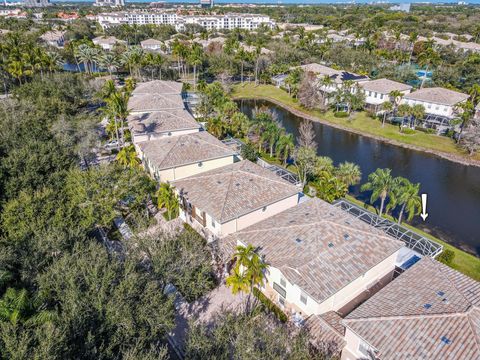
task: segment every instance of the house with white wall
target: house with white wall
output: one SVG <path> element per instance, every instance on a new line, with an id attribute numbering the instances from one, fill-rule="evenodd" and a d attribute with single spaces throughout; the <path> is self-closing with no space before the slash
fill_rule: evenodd
<path id="1" fill-rule="evenodd" d="M 276 214 L 296 205 L 299 200 L 299 193 L 297 187 L 282 179 L 270 171 L 247 160 L 244 160 L 180 180 L 172 182 L 181 200 L 180 217 L 202 233 L 210 241 L 241 230 L 253 224 Z"/>
<path id="2" fill-rule="evenodd" d="M 210 170 L 225 166 L 232 164 L 236 161 L 236 154 L 227 146 L 206 131 L 197 132 L 188 134 L 161 138 L 136 144 L 137 152 L 146 170 L 159 182 L 170 182 L 206 172 Z"/>
<path id="3" fill-rule="evenodd" d="M 433 259 L 426 256 L 348 315 L 342 322 L 345 327 L 345 347 L 342 353 L 341 360 L 351 360 L 372 358 L 371 353 L 376 359 L 387 360 L 426 359 L 444 360 L 449 359 L 480 359 L 480 283 Z"/>
<path id="4" fill-rule="evenodd" d="M 230 235 L 218 241 L 223 253 L 234 252 L 237 245 L 246 246 L 253 245 L 264 261 L 269 265 L 266 275 L 266 281 L 260 290 L 287 313 L 295 317 L 306 317 L 314 315 L 321 315 L 332 311 L 343 313 L 355 299 L 362 297 L 372 288 L 391 280 L 400 250 L 404 244 L 342 210 L 317 198 L 312 198 L 269 218 Z"/>
<path id="5" fill-rule="evenodd" d="M 117 45 L 126 44 L 126 42 L 118 39 L 113 36 L 102 36 L 92 39 L 93 44 L 99 46 L 104 50 L 109 51 L 111 51 Z"/>
<path id="6" fill-rule="evenodd" d="M 59 48 L 63 47 L 65 43 L 65 31 L 54 30 L 52 31 L 48 31 L 41 35 L 40 39 L 49 45 L 52 46 Z"/>
<path id="7" fill-rule="evenodd" d="M 457 108 L 459 104 L 466 102 L 469 97 L 467 94 L 444 88 L 438 87 L 431 88 L 423 88 L 405 95 L 402 100 L 402 104 L 406 104 L 413 106 L 418 104 L 423 106 L 427 114 L 435 115 L 445 117 L 450 119 L 455 117 L 457 113 Z"/>
<path id="8" fill-rule="evenodd" d="M 141 41 L 140 44 L 143 50 L 152 51 L 156 52 L 161 51 L 163 46 L 164 46 L 162 42 L 158 40 L 154 39 L 148 39 Z"/>
<path id="9" fill-rule="evenodd" d="M 404 96 L 410 93 L 412 86 L 401 83 L 384 78 L 380 79 L 360 82 L 360 85 L 363 89 L 365 93 L 365 98 L 366 108 L 376 113 L 381 110 L 381 104 L 388 101 L 393 103 L 396 99 L 391 99 L 390 93 L 393 91 L 399 91 Z"/>
<path id="10" fill-rule="evenodd" d="M 186 109 L 172 109 L 171 110 L 157 111 L 146 113 L 134 113 L 127 118 L 128 122 L 128 125 L 132 135 L 132 139 L 135 144 L 145 141 L 155 140 L 160 138 L 176 136 L 199 132 L 202 129 L 200 125 Z"/>

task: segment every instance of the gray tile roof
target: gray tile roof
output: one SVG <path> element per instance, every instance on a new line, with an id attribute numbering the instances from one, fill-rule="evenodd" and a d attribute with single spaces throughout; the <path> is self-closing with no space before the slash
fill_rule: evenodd
<path id="1" fill-rule="evenodd" d="M 283 180 L 271 172 L 247 160 L 239 162 L 184 179 L 172 183 L 178 190 L 183 191 L 184 196 L 193 204 L 207 213 L 220 223 L 224 223 L 298 193 L 297 187 Z"/>
<path id="2" fill-rule="evenodd" d="M 410 100 L 414 100 L 428 102 L 443 105 L 448 105 L 453 106 L 460 102 L 467 100 L 469 96 L 465 94 L 455 91 L 448 89 L 437 87 L 431 88 L 424 88 L 405 95 L 404 98 Z"/>
<path id="3" fill-rule="evenodd" d="M 181 82 L 158 80 L 151 81 L 142 83 L 138 83 L 132 93 L 132 95 L 149 94 L 173 94 L 180 95 L 182 91 L 183 84 Z"/>
<path id="4" fill-rule="evenodd" d="M 128 117 L 128 124 L 133 133 L 138 134 L 150 134 L 167 133 L 171 131 L 175 131 L 191 129 L 200 129 L 201 126 L 186 109 L 174 109 L 173 110 L 161 111 L 156 111 L 151 113 L 135 114 Z"/>
<path id="5" fill-rule="evenodd" d="M 133 95 L 130 99 L 128 104 L 130 111 L 135 112 L 147 112 L 164 110 L 179 109 L 185 109 L 184 103 L 181 97 L 177 94 L 172 94 L 156 93 L 154 94 L 143 94 Z"/>
<path id="6" fill-rule="evenodd" d="M 387 95 L 391 92 L 395 90 L 402 91 L 406 91 L 412 89 L 412 86 L 408 85 L 398 82 L 383 78 L 369 81 L 361 82 L 360 85 L 367 91 L 372 91 L 383 94 L 387 94 Z"/>
<path id="7" fill-rule="evenodd" d="M 190 134 L 163 138 L 155 140 L 148 141 L 138 144 L 141 150 L 153 165 L 159 170 L 171 168 L 229 156 L 233 156 L 234 152 L 215 137 L 204 131 Z"/>
<path id="8" fill-rule="evenodd" d="M 156 45 L 160 45 L 164 44 L 160 41 L 155 39 L 150 39 L 152 38 L 148 39 L 147 39 L 140 42 L 141 46 Z"/>
<path id="9" fill-rule="evenodd" d="M 480 283 L 430 258 L 424 258 L 397 278 L 346 317 L 344 324 L 378 350 L 378 356 L 382 359 L 480 359 Z M 442 341 L 443 337 L 449 340 L 448 344 Z"/>
<path id="10" fill-rule="evenodd" d="M 280 270 L 287 279 L 298 286 L 318 302 L 322 302 L 400 249 L 404 244 L 394 239 L 347 213 L 317 198 L 313 198 L 270 218 L 260 222 L 229 236 L 225 240 L 228 247 L 237 241 L 256 246 L 261 254 L 265 256 L 265 261 L 272 266 Z"/>
<path id="11" fill-rule="evenodd" d="M 343 81 L 350 80 L 357 82 L 368 80 L 368 77 L 366 76 L 353 73 L 343 70 L 338 70 L 316 63 L 310 63 L 312 64 L 301 65 L 300 67 L 306 72 L 312 72 L 317 75 L 324 76 L 328 76 L 332 79 L 334 83 L 341 84 Z"/>

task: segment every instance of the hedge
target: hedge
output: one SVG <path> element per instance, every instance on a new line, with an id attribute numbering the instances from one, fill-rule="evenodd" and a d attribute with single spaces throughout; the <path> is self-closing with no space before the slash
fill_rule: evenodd
<path id="1" fill-rule="evenodd" d="M 276 305 L 257 288 L 253 288 L 253 293 L 254 295 L 265 307 L 267 309 L 275 315 L 281 322 L 285 323 L 288 319 L 286 314 Z"/>
<path id="2" fill-rule="evenodd" d="M 338 118 L 345 118 L 349 116 L 349 114 L 347 112 L 343 111 L 336 111 L 338 112 L 334 112 L 334 116 Z"/>

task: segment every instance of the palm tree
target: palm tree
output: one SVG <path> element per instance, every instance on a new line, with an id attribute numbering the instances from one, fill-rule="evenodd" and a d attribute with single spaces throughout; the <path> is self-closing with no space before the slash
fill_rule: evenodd
<path id="1" fill-rule="evenodd" d="M 289 134 L 285 135 L 281 135 L 276 144 L 276 147 L 277 157 L 283 161 L 284 165 L 286 165 L 287 161 L 293 153 L 295 146 L 293 134 Z"/>
<path id="2" fill-rule="evenodd" d="M 393 110 L 395 113 L 397 109 L 400 104 L 401 100 L 402 99 L 404 95 L 401 91 L 397 90 L 394 90 L 389 93 L 390 101 L 393 105 L 394 109 Z"/>
<path id="3" fill-rule="evenodd" d="M 422 67 L 425 67 L 425 75 L 423 76 L 421 84 L 420 89 L 423 88 L 425 81 L 427 77 L 428 70 L 432 67 L 437 65 L 440 63 L 441 59 L 438 53 L 431 47 L 427 47 L 423 52 L 418 55 L 417 60 L 418 64 Z"/>
<path id="4" fill-rule="evenodd" d="M 116 161 L 120 164 L 126 168 L 135 168 L 139 166 L 140 165 L 140 161 L 138 157 L 137 156 L 135 148 L 133 144 L 128 146 L 121 149 L 118 153 L 116 157 Z"/>
<path id="5" fill-rule="evenodd" d="M 407 221 L 411 221 L 414 216 L 420 214 L 422 207 L 421 197 L 419 195 L 420 187 L 420 183 L 413 184 L 407 179 L 400 177 L 395 179 L 397 185 L 393 193 L 394 193 L 393 200 L 391 206 L 389 203 L 389 208 L 394 208 L 398 203 L 401 207 L 398 220 L 398 224 L 402 223 L 403 214 L 406 212 L 408 213 Z"/>
<path id="6" fill-rule="evenodd" d="M 203 49 L 200 44 L 194 43 L 191 50 L 189 55 L 188 58 L 189 63 L 193 66 L 193 72 L 194 90 L 196 90 L 197 74 L 197 67 L 202 64 L 203 58 Z"/>
<path id="7" fill-rule="evenodd" d="M 410 32 L 409 38 L 410 46 L 411 50 L 410 50 L 408 63 L 411 64 L 411 59 L 413 54 L 414 48 L 414 46 L 418 38 L 418 34 L 416 32 L 412 32 L 411 34 Z"/>
<path id="8" fill-rule="evenodd" d="M 125 91 L 117 91 L 112 94 L 107 101 L 107 111 L 113 116 L 116 121 L 120 120 L 121 138 L 121 142 L 124 146 L 124 124 L 130 112 L 128 108 L 129 92 L 128 90 Z"/>
<path id="9" fill-rule="evenodd" d="M 52 321 L 55 317 L 55 312 L 46 310 L 39 310 L 40 306 L 37 301 L 34 301 L 30 298 L 26 289 L 16 290 L 18 289 L 8 288 L 0 300 L 0 322 L 8 322 L 15 325 L 23 322 L 26 325 L 40 325 Z"/>
<path id="10" fill-rule="evenodd" d="M 466 101 L 461 103 L 456 106 L 456 111 L 460 114 L 461 124 L 460 132 L 457 138 L 457 143 L 459 142 L 463 133 L 463 131 L 468 125 L 472 119 L 475 109 L 473 102 L 469 100 Z"/>
<path id="11" fill-rule="evenodd" d="M 362 174 L 360 167 L 356 164 L 349 162 L 342 162 L 338 167 L 335 173 L 336 177 L 341 180 L 344 184 L 348 186 L 352 186 L 358 184 L 361 179 Z"/>
<path id="12" fill-rule="evenodd" d="M 383 112 L 382 128 L 383 127 L 384 127 L 387 115 L 388 114 L 392 111 L 393 107 L 393 105 L 390 101 L 386 101 L 381 104 L 381 108 Z"/>
<path id="13" fill-rule="evenodd" d="M 237 294 L 241 292 L 242 293 L 248 293 L 250 290 L 250 282 L 246 274 L 235 267 L 232 272 L 226 279 L 226 285 L 231 288 L 232 294 L 236 295 Z"/>
<path id="14" fill-rule="evenodd" d="M 157 196 L 158 206 L 160 208 L 165 208 L 166 210 L 168 220 L 172 220 L 178 216 L 179 208 L 179 202 L 178 198 L 170 184 L 166 183 L 161 183 L 156 195 Z"/>
<path id="15" fill-rule="evenodd" d="M 262 140 L 267 142 L 269 147 L 269 153 L 270 157 L 274 157 L 273 156 L 274 147 L 281 134 L 281 129 L 275 122 L 271 121 L 272 122 L 267 123 L 261 136 Z"/>
<path id="16" fill-rule="evenodd" d="M 213 135 L 218 138 L 222 138 L 224 134 L 224 124 L 220 118 L 218 117 L 212 117 L 214 118 L 209 118 L 207 121 L 207 130 Z"/>
<path id="17" fill-rule="evenodd" d="M 112 77 L 112 73 L 116 71 L 120 64 L 116 55 L 112 52 L 109 52 L 104 54 L 99 58 L 99 62 L 100 66 L 108 70 L 110 77 L 111 79 Z"/>
<path id="18" fill-rule="evenodd" d="M 372 191 L 370 202 L 372 205 L 379 197 L 381 201 L 379 212 L 379 216 L 381 217 L 384 209 L 385 201 L 387 197 L 395 187 L 395 182 L 391 174 L 391 169 L 378 169 L 373 173 L 368 176 L 368 182 L 361 187 L 361 191 Z"/>

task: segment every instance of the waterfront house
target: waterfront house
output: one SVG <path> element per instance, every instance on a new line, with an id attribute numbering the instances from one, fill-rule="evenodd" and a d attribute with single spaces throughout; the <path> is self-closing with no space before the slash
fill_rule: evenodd
<path id="1" fill-rule="evenodd" d="M 236 154 L 227 146 L 206 131 L 198 131 L 190 134 L 161 138 L 136 144 L 137 152 L 145 168 L 157 181 L 168 182 L 177 180 L 202 173 L 214 169 L 228 165 L 233 164 L 236 159 Z"/>
<path id="2" fill-rule="evenodd" d="M 118 44 L 126 44 L 126 42 L 118 39 L 113 36 L 107 36 L 109 37 L 103 36 L 102 36 L 92 39 L 92 41 L 95 45 L 100 46 L 103 50 L 110 51 Z"/>
<path id="3" fill-rule="evenodd" d="M 235 247 L 253 245 L 269 267 L 266 276 L 266 281 L 261 288 L 262 292 L 294 318 L 303 318 L 314 315 L 321 315 L 333 311 L 345 314 L 379 288 L 391 281 L 395 267 L 400 259 L 400 249 L 404 248 L 404 243 L 393 238 L 342 210 L 317 198 L 312 198 L 269 218 L 219 240 L 219 246 L 223 254 L 234 253 Z M 231 255 L 224 258 L 230 259 Z"/>
<path id="4" fill-rule="evenodd" d="M 393 103 L 394 99 L 391 99 L 390 94 L 393 91 L 398 91 L 403 94 L 403 96 L 410 93 L 412 86 L 401 83 L 384 78 L 379 79 L 361 82 L 360 85 L 363 89 L 365 93 L 365 98 L 366 108 L 376 113 L 381 110 L 381 104 L 385 102 L 389 101 Z"/>
<path id="5" fill-rule="evenodd" d="M 181 199 L 181 206 L 180 217 L 185 221 L 198 229 L 209 240 L 230 234 L 243 229 L 255 223 L 272 216 L 286 209 L 294 206 L 298 203 L 299 195 L 298 188 L 279 177 L 270 171 L 247 160 L 239 162 L 177 181 L 172 183 Z"/>
<path id="6" fill-rule="evenodd" d="M 459 104 L 466 102 L 469 97 L 467 94 L 444 88 L 438 87 L 431 88 L 424 88 L 407 94 L 402 98 L 402 103 L 412 106 L 418 104 L 423 105 L 427 114 L 438 116 L 450 119 L 454 118 L 457 113 L 457 108 Z"/>
<path id="7" fill-rule="evenodd" d="M 154 39 L 147 39 L 140 42 L 141 47 L 145 50 L 152 51 L 161 51 L 163 44 L 161 41 Z"/>
<path id="8" fill-rule="evenodd" d="M 442 360 L 447 359 L 480 359 L 480 283 L 426 256 L 348 315 L 343 321 L 346 345 L 342 353 L 342 360 L 373 358 L 385 360 L 428 359 Z"/>
<path id="9" fill-rule="evenodd" d="M 185 105 L 181 96 L 176 94 L 154 93 L 149 94 L 134 94 L 130 97 L 128 105 L 131 114 L 139 114 L 152 112 L 156 111 L 179 110 L 185 109 Z"/>
<path id="10" fill-rule="evenodd" d="M 135 144 L 145 141 L 155 140 L 160 138 L 183 135 L 198 132 L 201 130 L 201 126 L 186 109 L 172 109 L 162 111 L 160 110 L 148 113 L 136 113 L 128 117 L 128 124 L 132 135 L 132 139 Z"/>

